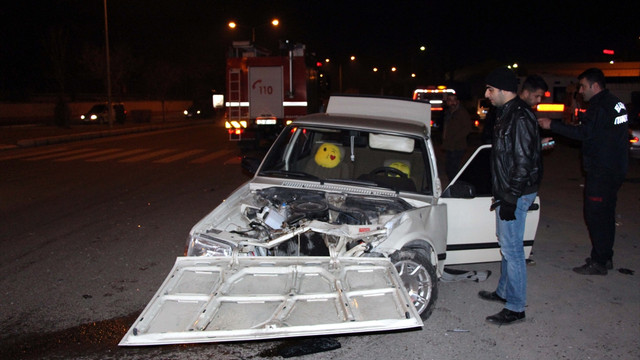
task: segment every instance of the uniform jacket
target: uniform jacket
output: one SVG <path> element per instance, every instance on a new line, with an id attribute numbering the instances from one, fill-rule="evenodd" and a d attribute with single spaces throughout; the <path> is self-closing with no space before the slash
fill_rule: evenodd
<path id="1" fill-rule="evenodd" d="M 603 174 L 611 173 L 619 175 L 626 174 L 628 167 L 628 118 L 627 111 L 623 103 L 606 89 L 591 97 L 586 114 L 581 117 L 581 124 L 577 126 L 570 125 L 555 121 L 551 123 L 551 131 L 582 142 L 583 166 L 586 172 L 597 172 Z"/>
<path id="2" fill-rule="evenodd" d="M 493 195 L 496 200 L 502 200 L 515 204 L 520 196 L 537 192 L 542 178 L 542 172 L 541 145 L 537 120 L 530 107 L 517 96 L 498 109 L 497 119 L 494 126 L 492 156 L 492 185 Z"/>

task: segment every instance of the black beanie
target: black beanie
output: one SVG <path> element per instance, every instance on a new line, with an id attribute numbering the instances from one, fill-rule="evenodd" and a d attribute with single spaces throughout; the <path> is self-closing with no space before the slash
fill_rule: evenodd
<path id="1" fill-rule="evenodd" d="M 503 67 L 493 70 L 486 78 L 486 84 L 499 89 L 512 92 L 517 93 L 518 81 L 513 71 Z"/>

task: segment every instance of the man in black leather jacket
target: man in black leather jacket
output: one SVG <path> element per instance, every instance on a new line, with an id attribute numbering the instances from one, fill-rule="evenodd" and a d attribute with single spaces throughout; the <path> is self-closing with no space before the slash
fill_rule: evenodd
<path id="1" fill-rule="evenodd" d="M 495 292 L 479 291 L 480 298 L 505 304 L 504 310 L 486 318 L 489 323 L 503 325 L 525 320 L 526 292 L 526 264 L 524 254 L 523 241 L 527 212 L 536 197 L 542 175 L 541 145 L 537 121 L 529 105 L 517 95 L 517 78 L 513 72 L 505 68 L 499 68 L 487 75 L 485 95 L 497 109 L 497 116 L 493 134 L 491 171 L 492 175 L 492 190 L 495 202 L 496 218 L 496 229 L 502 256 L 500 281 Z"/>
<path id="2" fill-rule="evenodd" d="M 584 265 L 572 269 L 577 273 L 585 275 L 606 275 L 609 269 L 613 268 L 612 262 L 615 233 L 615 211 L 618 191 L 623 183 L 628 167 L 628 113 L 623 103 L 606 89 L 605 76 L 600 69 L 592 68 L 586 70 L 578 76 L 580 88 L 579 92 L 589 104 L 585 116 L 581 117 L 581 124 L 577 126 L 569 125 L 548 119 L 539 119 L 540 126 L 545 129 L 550 129 L 554 132 L 582 142 L 583 165 L 586 175 L 584 194 L 584 216 L 592 244 L 591 254 Z"/>

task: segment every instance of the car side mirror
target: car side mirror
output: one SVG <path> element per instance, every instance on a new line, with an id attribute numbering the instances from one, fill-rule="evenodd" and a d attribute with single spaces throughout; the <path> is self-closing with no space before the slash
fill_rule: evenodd
<path id="1" fill-rule="evenodd" d="M 260 160 L 255 158 L 247 157 L 243 157 L 241 161 L 241 164 L 242 168 L 249 172 L 253 176 L 257 171 L 260 165 Z"/>
<path id="2" fill-rule="evenodd" d="M 467 198 L 465 199 L 475 198 L 476 194 L 475 187 L 471 184 L 463 181 L 457 181 L 448 187 L 445 191 L 442 196 L 444 198 Z"/>

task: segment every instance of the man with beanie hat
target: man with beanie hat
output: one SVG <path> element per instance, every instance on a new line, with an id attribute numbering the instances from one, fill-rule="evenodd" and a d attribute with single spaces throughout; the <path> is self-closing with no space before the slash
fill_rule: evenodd
<path id="1" fill-rule="evenodd" d="M 497 288 L 494 292 L 480 291 L 478 295 L 481 299 L 503 303 L 505 307 L 502 311 L 486 318 L 489 323 L 503 325 L 525 320 L 526 292 L 526 265 L 524 254 L 523 241 L 527 211 L 535 199 L 542 176 L 541 145 L 537 121 L 529 105 L 517 95 L 518 82 L 514 73 L 506 68 L 498 68 L 487 75 L 485 95 L 498 110 L 493 132 L 491 172 L 494 203 L 491 208 L 496 210 L 496 231 L 502 255 L 501 274 Z"/>

